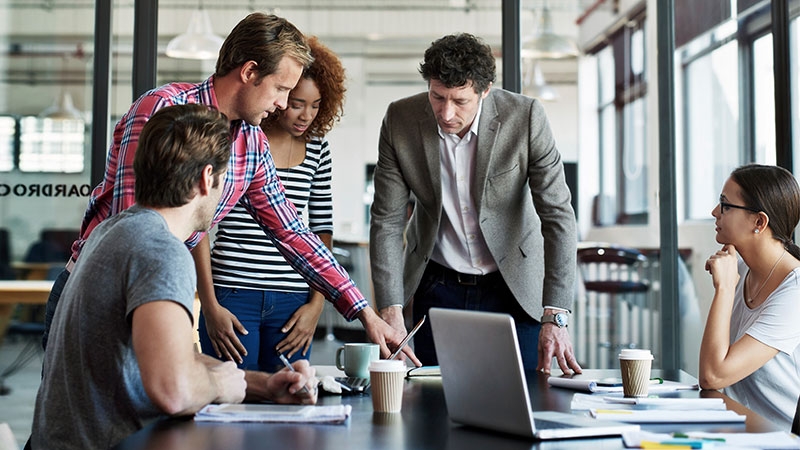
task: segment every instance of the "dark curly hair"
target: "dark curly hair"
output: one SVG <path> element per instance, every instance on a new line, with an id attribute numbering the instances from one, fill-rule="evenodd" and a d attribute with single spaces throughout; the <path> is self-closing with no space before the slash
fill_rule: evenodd
<path id="1" fill-rule="evenodd" d="M 496 80 L 496 64 L 491 48 L 479 38 L 467 33 L 460 33 L 442 37 L 434 42 L 425 52 L 424 61 L 420 64 L 419 71 L 425 81 L 429 83 L 431 79 L 438 80 L 449 88 L 464 86 L 471 82 L 476 93 L 483 93 Z"/>
<path id="2" fill-rule="evenodd" d="M 345 90 L 345 71 L 337 55 L 325 45 L 321 43 L 317 37 L 308 37 L 308 43 L 314 60 L 310 67 L 303 71 L 302 78 L 313 81 L 319 90 L 321 98 L 319 109 L 316 117 L 304 134 L 304 138 L 308 141 L 312 136 L 323 137 L 332 129 L 334 125 L 342 117 Z M 261 124 L 263 130 L 266 131 L 276 124 L 283 111 L 279 110 L 274 114 L 270 114 Z"/>

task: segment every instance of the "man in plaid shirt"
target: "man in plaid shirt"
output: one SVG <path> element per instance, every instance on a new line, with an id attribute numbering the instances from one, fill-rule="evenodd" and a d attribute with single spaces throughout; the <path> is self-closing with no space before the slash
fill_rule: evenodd
<path id="1" fill-rule="evenodd" d="M 55 282 L 47 304 L 46 329 L 42 344 L 46 346 L 50 324 L 63 288 L 85 242 L 94 228 L 105 219 L 126 209 L 134 203 L 134 178 L 132 164 L 140 132 L 145 122 L 159 109 L 176 104 L 198 103 L 219 109 L 230 121 L 232 147 L 224 190 L 214 216 L 212 226 L 222 219 L 240 199 L 290 264 L 317 290 L 323 293 L 347 320 L 360 319 L 370 340 L 380 345 L 382 355 L 388 356 L 405 335 L 384 322 L 369 305 L 352 280 L 314 233 L 310 232 L 285 196 L 271 156 L 266 137 L 258 125 L 268 114 L 287 107 L 288 94 L 312 59 L 305 37 L 289 22 L 273 15 L 252 13 L 236 25 L 223 44 L 217 62 L 215 74 L 200 84 L 172 83 L 147 92 L 136 101 L 115 127 L 104 179 L 93 191 L 82 224 L 79 238 L 73 245 L 71 259 Z M 207 270 L 209 245 L 205 233 L 197 233 L 185 242 L 193 252 L 198 270 Z M 419 363 L 410 348 L 403 350 L 415 363 Z M 235 334 L 232 323 L 227 333 L 233 338 Z"/>

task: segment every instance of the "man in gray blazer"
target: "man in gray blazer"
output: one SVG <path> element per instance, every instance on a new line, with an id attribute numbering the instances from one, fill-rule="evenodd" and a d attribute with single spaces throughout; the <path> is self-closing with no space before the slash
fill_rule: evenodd
<path id="1" fill-rule="evenodd" d="M 554 355 L 563 371 L 582 371 L 574 356 L 567 324 L 574 293 L 576 246 L 576 225 L 562 163 L 543 108 L 536 100 L 491 87 L 496 77 L 495 61 L 489 46 L 470 34 L 455 34 L 438 39 L 427 50 L 419 69 L 430 90 L 392 103 L 385 114 L 380 134 L 379 155 L 374 180 L 375 196 L 371 211 L 370 252 L 375 295 L 382 317 L 392 326 L 404 332 L 403 308 L 411 305 L 415 323 L 433 306 L 509 313 L 514 317 L 525 368 L 549 372 Z M 415 353 L 425 366 L 438 364 L 428 323 L 415 336 Z M 406 206 L 410 200 L 415 205 L 409 219 Z"/>

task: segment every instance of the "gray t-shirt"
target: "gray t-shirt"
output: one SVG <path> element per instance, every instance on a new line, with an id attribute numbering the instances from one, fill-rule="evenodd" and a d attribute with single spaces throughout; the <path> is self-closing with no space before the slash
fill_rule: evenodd
<path id="1" fill-rule="evenodd" d="M 32 431 L 32 445 L 34 449 L 105 449 L 113 446 L 151 421 L 163 415 L 151 402 L 144 389 L 132 345 L 131 320 L 134 309 L 150 301 L 171 300 L 183 305 L 191 324 L 196 278 L 192 257 L 183 242 L 171 234 L 163 217 L 154 211 L 135 206 L 106 220 L 93 231 L 65 287 L 55 314 L 44 363 L 44 377 L 37 396 Z"/>

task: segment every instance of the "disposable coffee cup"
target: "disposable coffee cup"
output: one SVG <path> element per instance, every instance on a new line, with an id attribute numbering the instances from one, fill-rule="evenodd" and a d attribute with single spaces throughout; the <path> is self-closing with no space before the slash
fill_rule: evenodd
<path id="1" fill-rule="evenodd" d="M 369 363 L 370 383 L 371 394 L 374 412 L 383 413 L 396 413 L 401 411 L 404 382 L 406 367 L 405 362 L 398 360 L 376 360 Z"/>
<path id="2" fill-rule="evenodd" d="M 653 356 L 650 350 L 636 349 L 623 349 L 619 355 L 619 359 L 623 389 L 624 397 L 646 397 L 648 393 Z"/>

